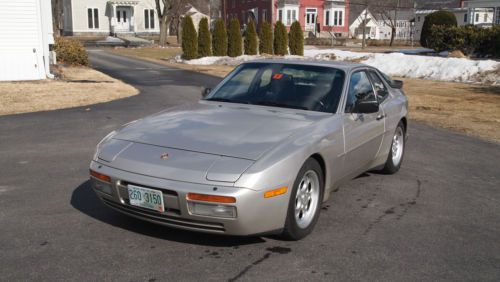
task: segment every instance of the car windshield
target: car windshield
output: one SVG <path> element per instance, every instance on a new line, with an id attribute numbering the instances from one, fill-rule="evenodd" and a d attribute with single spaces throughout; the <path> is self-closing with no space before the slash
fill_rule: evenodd
<path id="1" fill-rule="evenodd" d="M 204 100 L 271 106 L 325 112 L 334 113 L 339 103 L 345 79 L 345 73 L 341 70 L 329 67 L 303 65 L 268 63 L 248 63 L 240 66 L 225 80 L 221 86 L 207 96 Z"/>

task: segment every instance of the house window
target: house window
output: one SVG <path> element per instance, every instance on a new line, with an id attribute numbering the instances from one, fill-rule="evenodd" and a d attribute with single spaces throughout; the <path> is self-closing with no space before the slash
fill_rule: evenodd
<path id="1" fill-rule="evenodd" d="M 467 12 L 465 15 L 464 13 L 464 20 L 463 18 L 464 23 L 467 23 L 467 14 L 468 16 Z"/>
<path id="2" fill-rule="evenodd" d="M 296 16 L 296 10 L 292 10 L 288 9 L 286 10 L 287 12 L 286 25 L 288 26 L 292 24 L 292 23 L 296 21 L 297 17 Z"/>
<path id="3" fill-rule="evenodd" d="M 88 8 L 87 12 L 88 16 L 88 28 L 91 29 L 99 29 L 99 25 L 98 10 L 97 8 Z"/>
<path id="4" fill-rule="evenodd" d="M 325 26 L 330 26 L 330 11 L 328 10 L 326 10 L 325 15 Z"/>
<path id="5" fill-rule="evenodd" d="M 154 29 L 155 27 L 155 23 L 154 19 L 155 19 L 154 13 L 154 9 L 145 9 L 144 12 L 144 17 L 145 29 Z"/>
<path id="6" fill-rule="evenodd" d="M 333 14 L 334 14 L 333 21 L 333 26 L 343 26 L 343 11 L 341 10 L 335 10 Z"/>
<path id="7" fill-rule="evenodd" d="M 478 22 L 479 22 L 479 14 L 476 14 L 476 18 L 475 21 Z"/>
<path id="8" fill-rule="evenodd" d="M 417 18 L 418 23 L 419 22 L 421 21 L 421 17 L 419 15 Z"/>
<path id="9" fill-rule="evenodd" d="M 482 21 L 487 22 L 487 14 L 484 14 L 484 20 Z"/>
<path id="10" fill-rule="evenodd" d="M 283 7 L 285 8 L 278 9 L 278 21 L 280 21 L 286 25 L 289 26 L 298 19 L 298 7 L 292 6 L 293 7 L 287 6 Z"/>

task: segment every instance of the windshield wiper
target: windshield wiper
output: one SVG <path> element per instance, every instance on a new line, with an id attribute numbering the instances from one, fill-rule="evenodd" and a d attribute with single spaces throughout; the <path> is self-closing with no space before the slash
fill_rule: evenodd
<path id="1" fill-rule="evenodd" d="M 247 101 L 239 100 L 235 100 L 226 98 L 222 98 L 214 97 L 215 98 L 205 99 L 205 100 L 209 101 L 226 102 L 230 103 L 234 103 L 249 104 L 249 102 Z"/>
<path id="2" fill-rule="evenodd" d="M 281 103 L 269 101 L 258 101 L 251 104 L 260 105 L 268 106 L 279 107 L 288 108 L 304 110 L 309 110 L 307 107 L 292 105 Z"/>

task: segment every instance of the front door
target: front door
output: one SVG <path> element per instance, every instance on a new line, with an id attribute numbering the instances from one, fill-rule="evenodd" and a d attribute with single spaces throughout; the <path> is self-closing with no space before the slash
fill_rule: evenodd
<path id="1" fill-rule="evenodd" d="M 353 177 L 366 170 L 376 157 L 381 145 L 383 137 L 385 124 L 383 109 L 376 113 L 357 113 L 355 107 L 357 101 L 361 99 L 364 100 L 372 100 L 377 101 L 377 97 L 374 91 L 372 84 L 366 71 L 359 71 L 352 74 L 349 84 L 348 96 L 346 102 L 345 112 L 343 115 L 343 122 L 345 138 L 345 145 L 344 174 Z"/>
<path id="2" fill-rule="evenodd" d="M 317 18 L 317 9 L 315 8 L 306 8 L 306 25 L 305 27 L 307 31 L 315 31 L 315 27 Z"/>
<path id="3" fill-rule="evenodd" d="M 130 31 L 130 27 L 131 11 L 130 7 L 117 7 L 116 10 L 116 26 L 115 30 L 118 31 L 126 32 Z"/>

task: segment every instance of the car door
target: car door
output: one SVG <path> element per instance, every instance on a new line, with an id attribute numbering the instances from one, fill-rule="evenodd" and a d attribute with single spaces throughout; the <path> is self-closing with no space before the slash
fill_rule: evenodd
<path id="1" fill-rule="evenodd" d="M 382 109 L 375 113 L 359 113 L 356 109 L 356 103 L 362 100 L 378 100 L 367 70 L 360 70 L 351 74 L 345 105 L 345 109 L 343 115 L 343 123 L 345 143 L 344 174 L 349 176 L 353 176 L 366 170 L 375 158 L 379 150 L 382 141 L 384 130 L 384 114 Z"/>
<path id="2" fill-rule="evenodd" d="M 371 80 L 380 105 L 381 110 L 384 114 L 384 135 L 382 144 L 381 149 L 379 152 L 379 156 L 383 156 L 387 155 L 389 150 L 392 143 L 392 138 L 394 134 L 396 128 L 401 118 L 401 102 L 396 99 L 391 98 L 390 90 L 388 85 L 383 78 L 379 72 L 375 70 L 369 70 L 369 75 Z"/>

